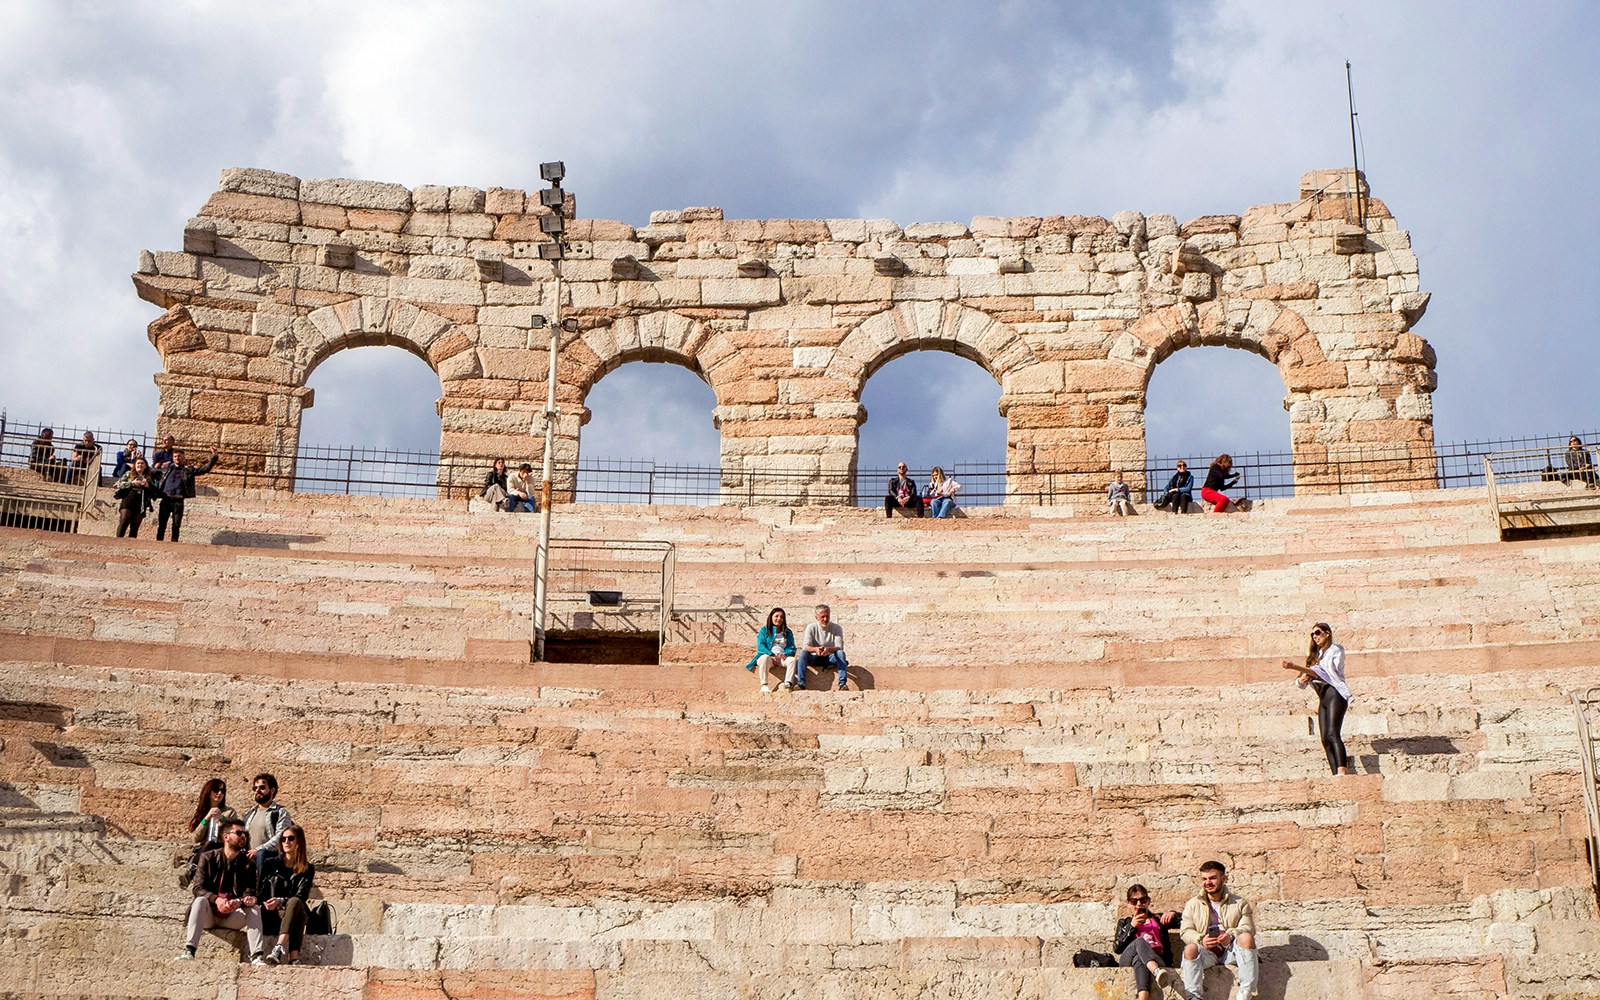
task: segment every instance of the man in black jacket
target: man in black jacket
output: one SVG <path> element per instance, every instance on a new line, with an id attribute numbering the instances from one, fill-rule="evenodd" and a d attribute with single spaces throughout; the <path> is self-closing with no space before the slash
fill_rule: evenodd
<path id="1" fill-rule="evenodd" d="M 215 451 L 205 464 L 197 468 L 185 466 L 185 454 L 180 448 L 172 452 L 170 462 L 157 467 L 157 485 L 162 495 L 159 503 L 157 540 L 164 540 L 169 517 L 172 525 L 172 541 L 178 542 L 184 508 L 184 501 L 195 496 L 194 478 L 212 471 L 219 457 Z"/>
<path id="2" fill-rule="evenodd" d="M 910 511 L 914 510 L 918 518 L 923 516 L 923 500 L 919 493 L 915 483 L 908 474 L 907 466 L 902 462 L 897 465 L 897 475 L 888 481 L 884 505 L 886 519 L 892 516 L 893 509 L 897 507 Z"/>
<path id="3" fill-rule="evenodd" d="M 246 855 L 247 835 L 244 822 L 231 819 L 222 826 L 222 848 L 205 852 L 200 857 L 193 885 L 194 898 L 188 915 L 186 949 L 176 957 L 180 961 L 193 961 L 202 933 L 207 929 L 218 926 L 245 930 L 253 965 L 264 965 L 262 921 L 258 905 L 256 867 Z"/>

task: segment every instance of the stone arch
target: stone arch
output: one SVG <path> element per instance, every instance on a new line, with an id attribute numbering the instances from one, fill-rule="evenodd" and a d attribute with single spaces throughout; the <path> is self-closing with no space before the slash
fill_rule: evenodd
<path id="1" fill-rule="evenodd" d="M 720 406 L 732 396 L 740 368 L 738 350 L 725 335 L 676 312 L 660 311 L 621 317 L 615 322 L 586 331 L 564 354 L 573 360 L 573 367 L 560 375 L 565 393 L 581 403 L 599 380 L 623 364 L 638 361 L 673 363 L 689 369 L 709 384 Z"/>
<path id="2" fill-rule="evenodd" d="M 456 327 L 449 319 L 410 303 L 375 297 L 361 297 L 314 309 L 273 340 L 272 356 L 289 364 L 294 372 L 295 384 L 303 386 L 315 368 L 332 355 L 344 349 L 363 346 L 396 346 L 421 359 L 445 382 L 482 376 L 483 366 L 474 337 Z"/>
<path id="3" fill-rule="evenodd" d="M 1135 365 L 1139 372 L 1138 388 L 1142 397 L 1155 367 L 1178 350 L 1189 346 L 1219 346 L 1245 350 L 1263 357 L 1277 368 L 1290 395 L 1326 383 L 1328 361 L 1318 340 L 1298 313 L 1268 299 L 1226 299 L 1207 303 L 1198 308 L 1185 302 L 1148 313 L 1135 322 L 1113 348 L 1112 357 Z"/>
<path id="4" fill-rule="evenodd" d="M 1000 382 L 1003 394 L 1019 373 L 1040 363 L 1032 348 L 1014 330 L 981 311 L 955 302 L 922 301 L 904 302 L 866 318 L 854 327 L 828 355 L 817 359 L 830 377 L 849 380 L 852 384 L 852 397 L 859 400 L 867 379 L 883 365 L 911 351 L 929 349 L 949 351 L 980 365 Z"/>
<path id="5" fill-rule="evenodd" d="M 859 404 L 867 380 L 888 362 L 916 350 L 944 350 L 974 362 L 994 377 L 1001 387 L 999 411 L 1007 420 L 1006 455 L 1008 494 L 1018 494 L 1022 488 L 1019 456 L 1033 454 L 1033 435 L 1045 422 L 1028 419 L 1018 422 L 1014 416 L 1031 404 L 1046 405 L 1046 397 L 1061 388 L 1064 372 L 1062 362 L 1044 362 L 1016 331 L 980 310 L 952 301 L 903 302 L 865 318 L 845 335 L 836 348 L 803 348 L 796 351 L 798 364 L 809 360 L 826 369 L 826 376 L 847 384 L 849 399 L 855 401 L 855 424 L 850 439 L 849 478 L 853 485 L 859 441 L 859 426 L 866 416 Z M 800 356 L 806 351 L 816 352 L 814 358 Z"/>

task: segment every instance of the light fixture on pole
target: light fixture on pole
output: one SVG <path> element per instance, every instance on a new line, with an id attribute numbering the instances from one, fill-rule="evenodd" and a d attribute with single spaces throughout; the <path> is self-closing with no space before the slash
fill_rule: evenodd
<path id="1" fill-rule="evenodd" d="M 557 367 L 560 336 L 564 329 L 576 329 L 576 321 L 563 321 L 560 316 L 562 289 L 561 263 L 565 253 L 565 193 L 560 185 L 564 177 L 564 163 L 557 161 L 540 164 L 540 177 L 551 185 L 540 193 L 540 204 L 550 212 L 540 217 L 540 231 L 551 237 L 551 242 L 539 244 L 539 259 L 552 261 L 553 291 L 548 318 L 549 339 L 548 354 L 547 401 L 544 413 L 545 438 L 540 499 L 541 516 L 536 557 L 534 659 L 542 661 L 545 657 L 552 507 L 552 480 L 555 427 L 558 417 L 556 394 Z M 540 326 L 547 317 L 536 317 Z"/>

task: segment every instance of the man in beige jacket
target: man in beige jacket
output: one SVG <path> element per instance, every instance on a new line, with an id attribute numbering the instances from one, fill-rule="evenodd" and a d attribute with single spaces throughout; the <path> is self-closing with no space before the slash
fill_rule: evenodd
<path id="1" fill-rule="evenodd" d="M 1253 909 L 1249 902 L 1226 888 L 1226 869 L 1219 861 L 1208 861 L 1200 867 L 1201 893 L 1186 904 L 1181 919 L 1180 934 L 1185 946 L 1181 966 L 1187 994 L 1196 1000 L 1202 997 L 1202 981 L 1205 969 L 1220 963 L 1236 965 L 1238 970 L 1238 988 L 1236 1000 L 1249 1000 L 1256 992 L 1258 976 Z"/>

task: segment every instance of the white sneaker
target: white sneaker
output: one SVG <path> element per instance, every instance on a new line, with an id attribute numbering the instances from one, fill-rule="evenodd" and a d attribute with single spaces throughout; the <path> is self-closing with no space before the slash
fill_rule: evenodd
<path id="1" fill-rule="evenodd" d="M 760 688 L 760 693 L 770 693 L 771 689 L 768 684 L 763 684 Z"/>
<path id="2" fill-rule="evenodd" d="M 251 959 L 250 964 L 253 966 L 268 966 L 275 963 L 270 963 L 261 955 L 256 955 Z"/>
<path id="3" fill-rule="evenodd" d="M 195 953 L 185 950 L 174 956 L 173 961 L 186 962 L 191 962 L 195 960 Z"/>
<path id="4" fill-rule="evenodd" d="M 786 681 L 780 684 L 780 690 L 785 691 L 793 691 L 793 683 Z"/>

